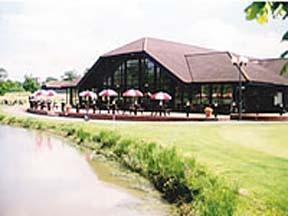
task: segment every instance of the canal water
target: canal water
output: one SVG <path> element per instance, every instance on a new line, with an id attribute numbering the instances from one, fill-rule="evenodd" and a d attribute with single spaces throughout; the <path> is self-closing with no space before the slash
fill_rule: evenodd
<path id="1" fill-rule="evenodd" d="M 69 216 L 78 215 L 168 215 L 170 211 L 168 205 L 161 200 L 160 196 L 151 186 L 147 181 L 132 173 L 122 170 L 120 166 L 107 161 L 103 158 L 86 153 L 81 152 L 70 145 L 64 140 L 45 133 L 23 129 L 0 125 L 0 216 L 18 216 L 69 215 Z"/>

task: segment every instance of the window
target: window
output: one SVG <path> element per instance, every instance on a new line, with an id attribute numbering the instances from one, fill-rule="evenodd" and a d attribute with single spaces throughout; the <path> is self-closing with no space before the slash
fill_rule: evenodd
<path id="1" fill-rule="evenodd" d="M 120 87 L 121 85 L 121 66 L 117 67 L 119 68 L 114 72 L 114 85 L 116 88 L 116 86 Z"/>
<path id="2" fill-rule="evenodd" d="M 202 85 L 201 88 L 201 103 L 204 104 L 209 104 L 209 85 Z"/>
<path id="3" fill-rule="evenodd" d="M 139 70 L 138 59 L 134 59 L 132 60 L 128 60 L 127 63 L 127 88 L 138 88 L 139 84 Z"/>
<path id="4" fill-rule="evenodd" d="M 192 103 L 195 104 L 201 104 L 201 96 L 200 98 L 201 92 L 200 94 L 201 90 L 201 87 L 198 85 L 196 85 L 192 87 Z"/>
<path id="5" fill-rule="evenodd" d="M 154 87 L 154 66 L 153 61 L 152 63 L 149 59 L 145 59 L 144 64 L 144 75 L 143 79 L 144 81 L 144 85 L 146 85 L 147 89 L 147 91 L 152 92 L 155 90 Z"/>
<path id="6" fill-rule="evenodd" d="M 223 97 L 222 103 L 225 104 L 231 104 L 233 99 L 232 86 L 233 85 L 227 84 L 226 84 L 222 86 L 223 90 L 223 92 L 222 99 Z"/>
<path id="7" fill-rule="evenodd" d="M 212 104 L 217 104 L 215 103 L 220 104 L 222 101 L 221 86 L 220 84 L 216 85 L 218 84 L 214 84 L 212 87 Z"/>

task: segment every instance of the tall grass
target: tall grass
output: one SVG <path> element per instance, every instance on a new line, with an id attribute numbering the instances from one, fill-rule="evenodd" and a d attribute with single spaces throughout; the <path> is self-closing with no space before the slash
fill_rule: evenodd
<path id="1" fill-rule="evenodd" d="M 194 215 L 233 215 L 236 211 L 238 196 L 236 187 L 227 183 L 223 178 L 213 175 L 200 165 L 193 159 L 184 157 L 178 152 L 176 148 L 164 148 L 156 143 L 154 143 L 124 138 L 115 131 L 104 130 L 92 132 L 76 124 L 60 124 L 27 118 L 11 117 L 0 114 L 0 123 L 14 125 L 41 130 L 45 130 L 49 129 L 51 131 L 73 139 L 80 145 L 87 147 L 85 148 L 95 149 L 104 154 L 111 156 L 130 169 L 140 174 L 151 181 L 155 188 L 160 191 L 168 202 L 177 204 L 179 207 L 179 214 L 185 215 L 189 214 Z"/>

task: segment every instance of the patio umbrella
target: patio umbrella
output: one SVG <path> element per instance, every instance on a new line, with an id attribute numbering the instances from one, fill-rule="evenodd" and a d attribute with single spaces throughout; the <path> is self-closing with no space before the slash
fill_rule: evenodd
<path id="1" fill-rule="evenodd" d="M 172 98 L 168 93 L 164 92 L 160 92 L 162 91 L 155 93 L 153 95 L 152 94 L 150 98 L 153 100 L 165 100 L 163 101 L 171 100 Z"/>
<path id="2" fill-rule="evenodd" d="M 95 93 L 91 91 L 85 90 L 87 91 L 83 91 L 78 94 L 82 97 L 89 97 L 93 99 L 98 97 L 97 96 L 96 93 Z"/>
<path id="3" fill-rule="evenodd" d="M 47 92 L 46 90 L 45 96 L 52 97 L 58 96 L 57 95 L 57 93 L 53 90 L 48 90 Z"/>
<path id="4" fill-rule="evenodd" d="M 139 90 L 134 89 L 130 89 L 126 91 L 123 93 L 124 98 L 125 97 L 143 97 L 143 93 Z"/>
<path id="5" fill-rule="evenodd" d="M 106 89 L 102 90 L 99 94 L 99 96 L 104 97 L 105 97 L 117 96 L 119 94 L 117 92 L 111 89 Z"/>
<path id="6" fill-rule="evenodd" d="M 37 97 L 46 96 L 47 91 L 42 89 L 35 91 L 32 95 L 33 97 Z"/>

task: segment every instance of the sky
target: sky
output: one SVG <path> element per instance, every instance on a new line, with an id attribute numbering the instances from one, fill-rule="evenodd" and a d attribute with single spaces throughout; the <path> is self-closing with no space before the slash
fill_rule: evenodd
<path id="1" fill-rule="evenodd" d="M 286 29 L 287 21 L 273 20 L 263 26 L 254 21 L 246 21 L 244 10 L 251 2 L 240 0 L 219 0 L 215 1 L 201 0 L 120 0 L 31 0 L 0 0 L 0 68 L 5 68 L 8 72 L 10 79 L 23 80 L 24 74 L 30 74 L 43 80 L 49 76 L 59 78 L 66 71 L 75 70 L 80 74 L 93 65 L 101 54 L 143 37 L 151 37 L 185 43 L 223 51 L 229 51 L 248 56 L 260 58 L 277 58 L 287 47 L 287 43 L 281 43 L 281 39 Z"/>

